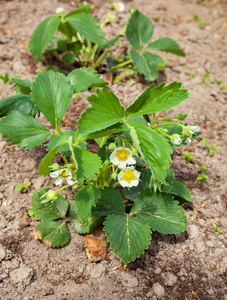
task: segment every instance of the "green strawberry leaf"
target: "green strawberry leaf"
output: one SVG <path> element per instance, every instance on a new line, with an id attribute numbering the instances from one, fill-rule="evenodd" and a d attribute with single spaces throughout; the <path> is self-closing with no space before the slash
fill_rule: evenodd
<path id="1" fill-rule="evenodd" d="M 166 172 L 169 168 L 169 164 L 171 160 L 170 154 L 172 153 L 171 148 L 166 138 L 160 133 L 155 130 L 148 127 L 142 124 L 131 122 L 126 122 L 130 130 L 130 134 L 136 147 L 140 154 L 143 159 L 147 164 L 156 178 L 163 183 L 165 184 Z"/>
<path id="2" fill-rule="evenodd" d="M 87 109 L 81 116 L 77 123 L 79 123 L 78 128 L 80 135 L 86 136 L 97 131 L 100 131 L 120 122 L 124 115 L 124 109 L 121 105 L 118 98 L 111 92 L 107 89 L 104 88 L 102 91 L 96 90 L 98 96 L 94 95 L 94 94 L 87 98 L 92 107 Z"/>
<path id="3" fill-rule="evenodd" d="M 191 196 L 189 191 L 185 185 L 181 182 L 177 181 L 172 181 L 174 182 L 169 183 L 168 187 L 167 185 L 162 187 L 162 191 L 166 193 L 170 194 L 177 197 L 173 197 L 178 201 L 179 201 L 180 205 L 182 205 L 188 202 L 192 202 Z"/>
<path id="4" fill-rule="evenodd" d="M 100 27 L 97 25 L 97 21 L 90 14 L 82 13 L 76 13 L 78 14 L 69 15 L 65 17 L 65 20 L 70 23 L 71 26 L 78 32 L 83 36 L 88 39 L 92 42 L 100 46 L 100 47 L 104 47 L 104 46 L 106 42 L 104 37 L 104 34 Z"/>
<path id="5" fill-rule="evenodd" d="M 70 235 L 67 226 L 64 222 L 60 221 L 41 221 L 37 226 L 36 230 L 40 232 L 41 234 L 42 239 L 47 241 L 52 244 L 50 245 L 53 247 L 61 247 L 65 245 L 69 242 L 70 238 Z"/>
<path id="6" fill-rule="evenodd" d="M 93 212 L 94 212 L 100 215 L 107 215 L 115 213 L 125 213 L 125 209 L 124 205 L 120 192 L 114 188 L 110 187 L 106 187 L 102 192 L 101 197 L 97 200 L 96 205 L 97 206 L 93 208 Z"/>
<path id="7" fill-rule="evenodd" d="M 7 116 L 0 121 L 0 131 L 5 139 L 13 144 L 20 144 L 19 147 L 27 149 L 31 149 L 43 143 L 47 138 L 47 137 L 51 135 L 51 132 L 47 130 L 44 126 L 31 116 L 19 111 L 13 111 Z"/>
<path id="8" fill-rule="evenodd" d="M 104 223 L 104 231 L 106 232 L 107 240 L 110 244 L 110 246 L 118 256 L 120 258 L 126 263 L 133 261 L 141 255 L 148 247 L 150 243 L 151 237 L 151 232 L 148 226 L 144 220 L 140 217 L 136 217 L 126 214 L 115 213 L 107 216 L 107 217 Z"/>
<path id="9" fill-rule="evenodd" d="M 71 219 L 70 223 L 74 231 L 78 233 L 83 234 L 87 233 L 94 229 L 95 227 L 99 225 L 102 219 L 102 216 L 96 215 L 98 214 L 93 213 L 88 217 L 86 221 L 83 222 L 81 221 L 77 212 L 77 206 L 75 201 L 71 206 L 70 208 L 69 217 Z"/>
<path id="10" fill-rule="evenodd" d="M 50 16 L 40 23 L 35 30 L 32 35 L 29 42 L 29 51 L 31 51 L 36 61 L 40 60 L 41 62 L 42 58 L 42 55 L 48 47 L 49 44 L 60 23 L 60 18 L 56 16 Z"/>
<path id="11" fill-rule="evenodd" d="M 165 83 L 163 83 L 154 88 L 153 84 L 145 90 L 138 98 L 127 107 L 126 112 L 126 117 L 130 117 L 132 116 L 149 114 L 162 111 L 167 110 L 179 104 L 188 98 L 188 93 L 186 89 L 180 89 L 182 84 L 179 82 L 173 82 L 165 87 Z"/>
<path id="12" fill-rule="evenodd" d="M 141 50 L 148 42 L 152 36 L 153 34 L 154 28 L 152 23 L 150 19 L 137 10 L 132 14 L 132 15 L 128 22 L 126 29 L 126 36 L 131 45 L 138 50 Z"/>
<path id="13" fill-rule="evenodd" d="M 37 115 L 35 114 L 40 115 L 40 111 L 39 110 L 34 104 L 32 101 L 32 97 L 30 95 L 20 94 L 21 95 L 17 95 L 6 98 L 1 100 L 0 103 L 0 118 L 1 118 L 8 115 L 13 111 L 17 110 L 22 112 L 33 117 L 34 117 Z"/>
<path id="14" fill-rule="evenodd" d="M 179 56 L 181 56 L 185 57 L 185 55 L 184 51 L 180 49 L 179 45 L 173 40 L 171 38 L 163 37 L 165 38 L 161 38 L 149 44 L 147 48 L 146 47 L 146 51 L 154 50 L 163 51 L 175 54 Z"/>
<path id="15" fill-rule="evenodd" d="M 162 59 L 160 56 L 154 54 L 148 53 L 140 54 L 132 50 L 131 49 L 130 54 L 131 56 L 134 64 L 137 69 L 139 72 L 140 73 L 144 75 L 145 79 L 149 81 L 153 81 L 157 78 L 158 74 L 158 66 Z"/>
<path id="16" fill-rule="evenodd" d="M 87 68 L 83 67 L 85 68 L 79 68 L 74 70 L 70 73 L 69 73 L 67 77 L 74 88 L 74 92 L 77 93 L 87 90 L 90 86 L 95 86 L 98 84 L 104 84 L 104 86 L 107 85 L 100 77 L 100 74 L 96 73 L 98 72 L 96 71 L 91 68 Z"/>
<path id="17" fill-rule="evenodd" d="M 32 85 L 32 99 L 35 104 L 44 115 L 51 123 L 56 130 L 61 120 L 68 108 L 72 99 L 73 91 L 72 87 L 64 75 L 57 72 L 50 71 L 48 72 L 44 72 L 39 74 Z"/>
<path id="18" fill-rule="evenodd" d="M 101 190 L 90 184 L 78 190 L 75 196 L 76 202 L 77 211 L 79 218 L 81 221 L 85 221 L 91 214 L 92 207 L 96 206 L 96 203 L 99 198 L 100 198 L 101 194 Z"/>
<path id="19" fill-rule="evenodd" d="M 77 180 L 80 184 L 81 183 L 85 180 L 83 179 L 86 178 L 89 180 L 95 180 L 97 176 L 97 173 L 99 173 L 99 170 L 102 166 L 102 162 L 100 158 L 97 154 L 93 153 L 90 152 L 84 149 L 77 147 L 73 147 L 73 151 L 72 155 L 74 160 L 77 167 Z"/>
<path id="20" fill-rule="evenodd" d="M 173 197 L 164 193 L 156 193 L 151 190 L 146 189 L 137 197 L 129 214 L 143 218 L 151 229 L 165 234 L 179 233 L 185 230 L 187 223 L 187 219 L 181 206 L 179 206 L 177 201 L 173 201 Z"/>
<path id="21" fill-rule="evenodd" d="M 44 203 L 41 202 L 45 199 L 45 195 L 48 191 L 48 189 L 44 188 L 40 188 L 33 194 L 32 203 L 32 208 L 34 212 L 35 216 L 38 220 L 42 220 L 44 221 L 49 220 L 51 221 L 59 219 L 65 216 L 68 210 L 68 205 L 69 207 L 68 201 L 62 196 L 58 194 L 57 195 L 57 200 L 51 201 Z"/>

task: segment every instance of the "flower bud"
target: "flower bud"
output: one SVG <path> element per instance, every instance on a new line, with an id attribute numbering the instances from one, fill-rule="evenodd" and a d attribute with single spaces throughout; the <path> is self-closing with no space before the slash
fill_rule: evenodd
<path id="1" fill-rule="evenodd" d="M 172 143 L 178 145 L 180 145 L 182 141 L 181 137 L 177 134 L 173 134 L 170 138 Z"/>
<path id="2" fill-rule="evenodd" d="M 189 127 L 184 126 L 183 129 L 182 134 L 186 137 L 191 137 L 191 134 L 189 130 L 191 130 L 187 128 Z"/>
<path id="3" fill-rule="evenodd" d="M 114 172 L 111 174 L 111 178 L 115 180 L 117 179 L 118 175 L 116 172 Z"/>
<path id="4" fill-rule="evenodd" d="M 131 150 L 133 155 L 136 156 L 138 156 L 138 152 L 136 148 L 134 146 Z"/>
<path id="5" fill-rule="evenodd" d="M 59 170 L 60 166 L 56 163 L 55 163 L 51 165 L 50 166 L 51 170 L 55 171 Z"/>
<path id="6" fill-rule="evenodd" d="M 49 190 L 46 195 L 46 197 L 50 200 L 56 200 L 57 198 L 57 193 L 55 191 L 51 190 Z"/>
<path id="7" fill-rule="evenodd" d="M 177 119 L 180 120 L 184 120 L 187 116 L 187 114 L 180 113 L 179 115 L 178 113 Z"/>
<path id="8" fill-rule="evenodd" d="M 60 7 L 56 8 L 56 11 L 55 11 L 58 16 L 62 16 L 63 15 L 65 11 L 64 8 Z"/>
<path id="9" fill-rule="evenodd" d="M 116 144 L 114 143 L 110 143 L 109 148 L 110 151 L 112 151 L 116 148 Z"/>

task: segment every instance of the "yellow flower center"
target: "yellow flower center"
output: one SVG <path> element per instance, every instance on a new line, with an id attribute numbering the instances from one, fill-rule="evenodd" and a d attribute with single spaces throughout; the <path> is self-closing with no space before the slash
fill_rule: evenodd
<path id="1" fill-rule="evenodd" d="M 136 180 L 137 179 L 134 173 L 134 170 L 125 170 L 122 177 L 122 180 L 127 181 L 129 184 L 132 180 Z"/>
<path id="2" fill-rule="evenodd" d="M 61 177 L 66 178 L 68 177 L 68 174 L 67 176 L 66 171 L 63 171 L 60 175 Z"/>
<path id="3" fill-rule="evenodd" d="M 126 149 L 120 149 L 116 151 L 116 155 L 119 160 L 119 161 L 123 161 L 127 160 L 127 158 L 132 154 Z"/>
<path id="4" fill-rule="evenodd" d="M 121 8 L 119 7 L 121 6 L 117 5 L 114 7 L 118 10 Z"/>

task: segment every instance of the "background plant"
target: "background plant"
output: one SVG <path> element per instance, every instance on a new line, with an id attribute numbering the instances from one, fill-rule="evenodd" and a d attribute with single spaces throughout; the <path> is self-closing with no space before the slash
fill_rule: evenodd
<path id="1" fill-rule="evenodd" d="M 187 220 L 181 205 L 191 200 L 190 193 L 183 183 L 175 180 L 174 172 L 170 170 L 171 154 L 176 146 L 184 145 L 186 140 L 195 138 L 196 134 L 199 130 L 198 126 L 189 126 L 182 123 L 186 115 L 180 114 L 173 118 L 158 118 L 158 112 L 172 108 L 188 98 L 188 91 L 180 88 L 182 83 L 174 82 L 166 86 L 164 82 L 155 88 L 153 84 L 145 90 L 140 96 L 125 109 L 115 94 L 104 88 L 87 98 L 91 106 L 79 117 L 77 131 L 61 131 L 60 123 L 71 102 L 74 93 L 86 89 L 91 86 L 104 84 L 93 70 L 83 68 L 74 70 L 67 77 L 62 74 L 51 71 L 39 74 L 31 85 L 30 104 L 46 117 L 53 127 L 52 132 L 35 119 L 35 114 L 25 113 L 18 109 L 11 110 L 0 122 L 0 131 L 7 140 L 26 149 L 31 149 L 49 140 L 45 145 L 48 152 L 39 164 L 39 173 L 45 176 L 49 174 L 53 178 L 58 189 L 52 190 L 41 188 L 34 193 L 30 215 L 34 215 L 36 220 L 40 220 L 37 229 L 41 234 L 43 240 L 49 241 L 53 247 L 60 247 L 69 242 L 68 223 L 77 233 L 85 233 L 90 231 L 102 221 L 110 245 L 126 265 L 141 255 L 150 243 L 152 231 L 157 231 L 165 234 L 178 233 L 186 229 Z M 66 189 L 74 190 L 75 201 L 70 205 L 67 199 L 60 193 Z M 95 140 L 99 147 L 97 154 L 87 150 L 87 144 L 90 139 Z M 52 162 L 59 151 L 65 163 L 60 165 Z"/>
<path id="2" fill-rule="evenodd" d="M 139 10 L 133 10 L 130 18 L 126 27 L 126 36 L 129 43 L 132 49 L 130 52 L 130 59 L 123 62 L 114 66 L 113 69 L 122 68 L 130 64 L 133 64 L 138 72 L 144 75 L 146 80 L 153 81 L 157 78 L 159 65 L 163 59 L 158 55 L 151 53 L 151 51 L 162 51 L 171 53 L 180 56 L 185 56 L 185 53 L 181 50 L 179 46 L 175 41 L 170 38 L 166 37 L 160 38 L 150 43 L 149 42 L 152 36 L 154 31 L 154 27 L 151 20 L 140 12 Z"/>
<path id="3" fill-rule="evenodd" d="M 76 60 L 80 66 L 97 67 L 99 66 L 112 45 L 118 40 L 119 36 L 106 42 L 102 28 L 106 23 L 114 20 L 116 16 L 112 13 L 108 14 L 107 18 L 103 20 L 100 27 L 94 17 L 91 16 L 90 5 L 79 4 L 79 9 L 72 11 L 64 16 L 64 10 L 60 8 L 55 9 L 58 16 L 50 16 L 40 23 L 31 36 L 29 44 L 29 49 L 36 60 L 42 60 L 42 56 L 44 52 L 48 52 L 57 57 L 57 59 L 64 63 L 72 63 Z M 61 35 L 55 35 L 59 31 Z"/>

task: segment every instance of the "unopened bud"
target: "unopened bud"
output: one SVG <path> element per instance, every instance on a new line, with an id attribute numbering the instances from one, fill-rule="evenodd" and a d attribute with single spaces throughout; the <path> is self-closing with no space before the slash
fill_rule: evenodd
<path id="1" fill-rule="evenodd" d="M 118 175 L 116 172 L 114 172 L 111 174 L 111 178 L 115 180 L 117 179 Z"/>
<path id="2" fill-rule="evenodd" d="M 187 114 L 180 113 L 179 115 L 178 113 L 177 119 L 180 120 L 184 120 L 187 116 Z"/>
<path id="3" fill-rule="evenodd" d="M 112 151 L 116 148 L 116 144 L 114 143 L 110 143 L 109 148 L 110 151 Z"/>
<path id="4" fill-rule="evenodd" d="M 57 198 L 57 193 L 55 191 L 51 190 L 49 190 L 46 195 L 46 197 L 50 200 L 56 200 Z"/>
<path id="5" fill-rule="evenodd" d="M 136 148 L 134 146 L 131 150 L 133 155 L 138 156 L 138 152 Z"/>

